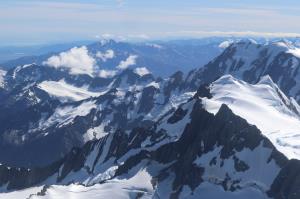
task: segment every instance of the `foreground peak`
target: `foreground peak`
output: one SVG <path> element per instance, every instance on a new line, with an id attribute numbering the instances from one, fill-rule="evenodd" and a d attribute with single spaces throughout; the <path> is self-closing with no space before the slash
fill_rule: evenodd
<path id="1" fill-rule="evenodd" d="M 231 75 L 229 74 L 225 74 L 227 75 L 222 76 L 213 83 L 220 84 L 231 84 L 235 83 L 234 84 L 240 81 L 241 80 L 239 80 Z"/>
<path id="2" fill-rule="evenodd" d="M 272 79 L 269 75 L 264 75 L 266 76 L 262 76 L 259 81 L 258 84 L 263 84 L 270 85 L 272 88 L 273 86 L 274 88 L 275 84 Z"/>

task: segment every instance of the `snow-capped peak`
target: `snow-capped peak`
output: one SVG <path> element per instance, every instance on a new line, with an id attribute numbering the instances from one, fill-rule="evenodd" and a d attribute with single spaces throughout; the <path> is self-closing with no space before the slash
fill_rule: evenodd
<path id="1" fill-rule="evenodd" d="M 296 57 L 300 58 L 300 49 L 297 47 L 291 42 L 287 40 L 279 40 L 281 41 L 277 41 L 270 44 L 273 48 L 276 48 L 282 52 L 284 52 L 290 54 L 291 54 Z"/>
<path id="2" fill-rule="evenodd" d="M 235 84 L 237 82 L 241 82 L 241 81 L 233 77 L 232 75 L 228 74 L 226 75 L 225 75 L 221 77 L 213 83 L 214 85 L 214 83 L 223 84 Z"/>
<path id="3" fill-rule="evenodd" d="M 224 49 L 230 46 L 233 42 L 232 40 L 225 40 L 227 41 L 223 41 L 223 42 L 219 44 L 219 48 Z"/>
<path id="4" fill-rule="evenodd" d="M 273 87 L 276 85 L 273 81 L 269 75 L 264 75 L 266 76 L 262 76 L 259 81 L 258 84 L 265 84 L 270 86 Z"/>
<path id="5" fill-rule="evenodd" d="M 210 85 L 210 91 L 212 95 L 211 99 L 203 98 L 203 103 L 207 110 L 215 114 L 218 111 L 222 104 L 226 104 L 236 114 L 246 119 L 249 123 L 257 126 L 261 130 L 264 135 L 268 137 L 278 150 L 285 154 L 289 158 L 300 159 L 300 151 L 299 147 L 300 141 L 300 129 L 300 122 L 298 109 L 299 105 L 295 105 L 295 101 L 288 99 L 272 80 L 269 76 L 265 76 L 256 84 L 250 84 L 240 80 L 236 79 L 230 75 L 226 75 L 217 80 Z"/>
<path id="6" fill-rule="evenodd" d="M 238 40 L 232 43 L 234 44 L 232 45 L 236 46 L 243 47 L 241 46 L 246 47 L 250 45 L 258 45 L 258 44 L 255 40 L 251 39 L 240 39 L 242 40 Z"/>

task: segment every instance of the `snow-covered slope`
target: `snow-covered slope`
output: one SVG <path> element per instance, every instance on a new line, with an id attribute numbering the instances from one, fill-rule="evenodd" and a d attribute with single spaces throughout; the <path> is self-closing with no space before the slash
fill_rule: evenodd
<path id="1" fill-rule="evenodd" d="M 113 199 L 127 199 L 136 198 L 140 196 L 145 199 L 148 198 L 148 199 L 152 198 L 154 193 L 153 188 L 151 182 L 151 176 L 144 170 L 140 170 L 137 174 L 130 178 L 126 179 L 115 179 L 107 181 L 105 184 L 96 184 L 92 186 L 87 187 L 79 184 L 72 184 L 68 186 L 60 185 L 53 185 L 45 189 L 43 186 L 16 191 L 8 193 L 0 194 L 0 197 L 7 199 L 22 199 L 24 198 L 37 199 L 98 199 L 112 198 Z"/>
<path id="2" fill-rule="evenodd" d="M 226 75 L 211 84 L 210 89 L 212 95 L 212 99 L 204 99 L 204 104 L 207 110 L 213 113 L 217 112 L 222 104 L 227 104 L 232 109 L 234 113 L 246 119 L 249 123 L 257 126 L 263 133 L 263 134 L 269 138 L 279 151 L 283 152 L 289 159 L 293 158 L 300 159 L 300 130 L 299 105 L 292 99 L 288 99 L 278 88 L 268 76 L 263 77 L 257 84 L 253 85 L 234 78 L 230 75 Z"/>
<path id="3" fill-rule="evenodd" d="M 98 139 L 109 133 L 113 133 L 115 129 L 129 130 L 134 127 L 152 124 L 169 111 L 176 108 L 182 103 L 194 95 L 195 91 L 187 91 L 178 89 L 183 78 L 183 74 L 179 72 L 166 79 L 155 78 L 149 72 L 136 74 L 136 70 L 127 69 L 111 78 L 95 78 L 80 75 L 74 76 L 59 70 L 36 65 L 31 65 L 10 71 L 7 77 L 9 84 L 0 104 L 0 123 L 7 124 L 0 126 L 0 132 L 3 136 L 3 141 L 0 147 L 5 147 L 5 150 L 0 150 L 0 156 L 2 156 L 2 162 L 20 166 L 39 165 L 46 165 L 56 160 L 68 152 L 74 147 L 80 147 L 90 140 Z M 13 158 L 17 155 L 23 158 Z M 48 149 L 53 146 L 55 150 Z M 15 150 L 16 145 L 20 148 Z"/>
<path id="4" fill-rule="evenodd" d="M 71 101 L 78 101 L 86 99 L 91 97 L 95 97 L 100 95 L 103 93 L 99 92 L 95 92 L 89 91 L 87 87 L 78 87 L 71 85 L 62 80 L 58 81 L 44 81 L 39 84 L 38 87 L 50 94 L 52 96 L 56 97 L 62 101 L 62 102 Z"/>
<path id="5" fill-rule="evenodd" d="M 6 71 L 0 69 L 0 87 L 4 87 L 4 83 L 6 83 L 4 81 L 4 77 L 6 73 Z"/>
<path id="6" fill-rule="evenodd" d="M 9 170 L 12 174 L 4 178 L 1 174 L 0 181 L 3 189 L 13 190 L 31 186 L 46 185 L 42 188 L 38 187 L 30 189 L 0 194 L 0 196 L 10 197 L 31 194 L 33 198 L 54 198 L 71 197 L 78 198 L 91 197 L 107 197 L 109 193 L 111 198 L 198 198 L 202 196 L 217 198 L 221 196 L 226 199 L 237 198 L 249 198 L 253 197 L 258 199 L 275 198 L 279 195 L 293 195 L 298 197 L 300 193 L 292 191 L 300 187 L 297 179 L 299 173 L 292 174 L 287 172 L 291 166 L 295 172 L 300 168 L 300 162 L 286 159 L 257 128 L 235 114 L 225 105 L 219 107 L 217 113 L 212 114 L 206 111 L 206 99 L 210 98 L 210 93 L 213 89 L 198 89 L 196 95 L 177 109 L 168 113 L 160 119 L 158 123 L 148 128 L 135 128 L 130 131 L 116 130 L 114 134 L 108 134 L 100 139 L 87 143 L 82 149 L 74 149 L 65 157 L 51 165 L 43 168 L 26 170 L 28 169 L 8 168 L 3 164 L 0 168 L 0 174 Z M 292 187 L 286 191 L 285 187 Z M 15 180 L 17 175 L 19 180 Z"/>
<path id="7" fill-rule="evenodd" d="M 294 97 L 299 104 L 300 100 L 300 67 L 299 48 L 294 46 L 293 44 L 285 40 L 260 44 L 250 40 L 242 40 L 237 42 L 233 42 L 221 55 L 212 60 L 204 67 L 190 72 L 186 80 L 188 85 L 194 85 L 195 88 L 204 83 L 209 83 L 226 74 L 230 74 L 237 78 L 250 83 L 257 83 L 262 76 L 269 75 L 272 79 L 286 95 Z"/>

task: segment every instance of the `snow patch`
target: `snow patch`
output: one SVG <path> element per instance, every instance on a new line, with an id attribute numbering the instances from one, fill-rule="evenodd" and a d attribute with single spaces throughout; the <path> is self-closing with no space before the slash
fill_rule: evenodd
<path id="1" fill-rule="evenodd" d="M 233 42 L 234 41 L 225 41 L 219 44 L 219 48 L 224 49 L 230 46 Z"/>
<path id="2" fill-rule="evenodd" d="M 7 72 L 3 70 L 0 69 L 0 87 L 4 87 L 5 83 L 5 82 L 4 78 Z"/>
<path id="3" fill-rule="evenodd" d="M 105 126 L 106 125 L 102 124 L 96 127 L 90 128 L 83 136 L 85 142 L 96 139 L 99 139 L 107 135 L 108 133 L 104 131 Z"/>
<path id="4" fill-rule="evenodd" d="M 160 86 L 158 82 L 157 82 L 154 81 L 150 83 L 145 86 L 145 87 L 149 87 L 152 86 L 158 89 L 160 88 Z"/>
<path id="5" fill-rule="evenodd" d="M 289 53 L 299 58 L 300 58 L 300 48 L 298 48 L 294 47 L 296 48 L 290 49 L 286 52 Z"/>
<path id="6" fill-rule="evenodd" d="M 73 107 L 75 106 L 69 106 L 61 107 L 57 108 L 53 114 L 45 121 L 40 121 L 40 128 L 43 129 L 44 129 L 51 126 L 55 124 L 59 124 L 59 127 L 72 123 L 76 116 L 85 116 L 89 114 L 92 109 L 97 107 L 95 103 L 95 101 L 88 101 L 86 102 L 82 102 L 79 106 Z"/>
<path id="7" fill-rule="evenodd" d="M 94 92 L 88 91 L 87 87 L 76 87 L 67 83 L 63 80 L 61 80 L 57 82 L 55 81 L 43 81 L 42 83 L 38 84 L 38 87 L 43 90 L 50 94 L 52 96 L 56 97 L 63 102 L 70 101 L 78 101 L 86 99 L 91 97 L 95 97 L 100 95 L 104 93 L 96 92 Z"/>

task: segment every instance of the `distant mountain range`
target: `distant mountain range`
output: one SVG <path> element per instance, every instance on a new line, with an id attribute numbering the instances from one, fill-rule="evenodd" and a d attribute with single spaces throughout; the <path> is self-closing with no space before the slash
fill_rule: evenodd
<path id="1" fill-rule="evenodd" d="M 122 60 L 126 60 L 130 56 L 132 56 L 134 63 L 130 67 L 147 67 L 155 76 L 167 77 L 176 71 L 182 71 L 186 72 L 192 69 L 203 65 L 222 52 L 223 48 L 219 46 L 223 39 L 219 38 L 214 39 L 192 40 L 182 40 L 166 42 L 159 41 L 155 42 L 132 43 L 110 40 L 104 40 L 86 45 L 89 55 L 95 59 L 96 68 L 104 70 L 114 70 Z M 69 45 L 50 46 L 44 49 L 49 49 L 46 53 L 42 50 L 35 56 L 24 56 L 13 60 L 7 61 L 1 64 L 0 65 L 4 69 L 16 67 L 21 65 L 34 63 L 40 65 L 46 60 L 52 56 L 57 55 L 62 51 L 66 51 L 75 46 L 80 47 L 84 44 L 79 44 L 71 46 Z"/>
<path id="2" fill-rule="evenodd" d="M 4 46 L 0 46 L 0 63 L 10 62 L 10 61 L 24 57 L 30 57 L 39 56 L 44 54 L 55 53 L 67 50 L 75 46 L 86 45 L 90 43 L 92 43 L 92 41 L 75 41 L 73 42 L 69 42 L 58 44 L 46 44 L 26 45 Z"/>

